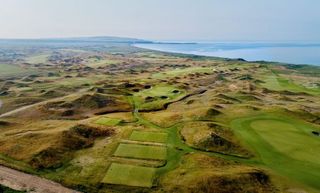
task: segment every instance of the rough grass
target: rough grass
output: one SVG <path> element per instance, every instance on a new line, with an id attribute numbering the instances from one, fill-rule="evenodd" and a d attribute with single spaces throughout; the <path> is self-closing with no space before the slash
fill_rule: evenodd
<path id="1" fill-rule="evenodd" d="M 167 139 L 167 135 L 166 133 L 152 132 L 137 131 L 133 131 L 129 139 L 131 140 L 138 141 L 156 142 L 161 143 L 165 143 Z"/>
<path id="2" fill-rule="evenodd" d="M 114 154 L 115 156 L 142 159 L 164 160 L 166 159 L 166 156 L 167 152 L 166 147 L 158 146 L 141 145 L 135 144 L 122 144 L 124 143 L 120 144 Z"/>
<path id="3" fill-rule="evenodd" d="M 6 187 L 5 187 L 1 185 L 0 186 L 0 192 L 3 193 L 26 193 L 26 191 L 20 191 L 16 190 Z"/>
<path id="4" fill-rule="evenodd" d="M 164 72 L 153 74 L 153 77 L 156 78 L 163 78 L 182 75 L 193 73 L 209 73 L 213 72 L 214 68 L 210 67 L 191 67 L 189 68 L 184 68 L 172 70 Z"/>
<path id="5" fill-rule="evenodd" d="M 102 181 L 104 183 L 110 184 L 127 185 L 131 186 L 148 187 L 152 187 L 155 174 L 155 168 L 144 167 L 124 164 L 112 163 L 106 175 Z"/>
<path id="6" fill-rule="evenodd" d="M 92 59 L 88 60 L 86 65 L 90 67 L 96 68 L 99 67 L 103 67 L 109 65 L 116 64 L 114 65 L 121 63 L 121 61 L 120 60 L 108 59 Z"/>
<path id="7" fill-rule="evenodd" d="M 209 157 L 205 155 L 196 153 L 194 154 L 190 154 L 183 156 L 183 162 L 175 169 L 166 174 L 161 178 L 159 183 L 164 192 L 200 193 L 241 193 L 245 192 L 256 193 L 272 193 L 274 191 L 269 178 L 264 172 L 253 167 L 250 167 L 215 157 Z"/>
<path id="8" fill-rule="evenodd" d="M 232 122 L 232 127 L 238 136 L 242 138 L 257 154 L 261 160 L 263 162 L 269 167 L 280 173 L 310 186 L 316 189 L 320 189 L 319 181 L 320 177 L 320 155 L 318 149 L 320 146 L 320 140 L 311 134 L 312 130 L 318 130 L 312 126 L 302 122 L 285 117 L 277 117 L 266 115 L 261 115 L 259 116 L 237 119 Z"/>
<path id="9" fill-rule="evenodd" d="M 56 168 L 60 167 L 65 163 L 66 163 L 74 157 L 74 153 L 76 150 L 80 150 L 85 148 L 92 147 L 96 138 L 102 137 L 106 137 L 111 135 L 115 132 L 111 129 L 105 129 L 105 130 L 92 127 L 84 125 L 76 125 L 68 130 L 63 132 L 56 143 L 38 153 L 38 154 L 34 155 L 30 162 L 33 168 L 39 169 L 52 168 Z"/>
<path id="10" fill-rule="evenodd" d="M 182 137 L 186 144 L 190 146 L 195 147 L 204 151 L 209 151 L 225 153 L 237 155 L 248 156 L 249 154 L 245 149 L 241 147 L 230 129 L 217 124 L 202 122 L 188 122 L 190 123 L 185 123 L 183 127 L 180 131 Z"/>

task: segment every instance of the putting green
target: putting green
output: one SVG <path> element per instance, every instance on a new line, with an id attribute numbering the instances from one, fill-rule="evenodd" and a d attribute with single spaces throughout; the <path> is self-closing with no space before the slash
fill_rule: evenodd
<path id="1" fill-rule="evenodd" d="M 316 189 L 320 189 L 319 178 L 320 180 L 320 139 L 317 137 L 311 134 L 312 130 L 317 130 L 317 128 L 305 123 L 285 117 L 277 117 L 266 115 L 259 116 L 243 118 L 234 120 L 231 124 L 232 128 L 239 137 L 244 139 L 244 142 L 254 150 L 261 161 L 272 169 L 280 173 Z"/>
<path id="2" fill-rule="evenodd" d="M 162 96 L 166 96 L 172 98 L 173 98 L 180 94 L 178 93 L 174 93 L 171 91 L 175 90 L 179 90 L 172 86 L 167 85 L 163 86 L 159 86 L 161 85 L 157 86 L 153 86 L 153 87 L 149 89 L 145 89 L 139 92 L 134 94 L 134 96 L 143 97 L 143 98 L 149 96 L 153 97 Z"/>
<path id="3" fill-rule="evenodd" d="M 124 164 L 112 163 L 109 169 L 108 170 L 106 175 L 102 181 L 104 183 L 112 184 L 125 185 L 131 186 L 148 187 L 152 187 L 155 174 L 155 168 L 144 167 Z"/>
<path id="4" fill-rule="evenodd" d="M 167 135 L 166 133 L 152 132 L 137 131 L 133 131 L 129 139 L 131 140 L 138 141 L 155 142 L 161 143 L 165 143 L 167 139 Z"/>
<path id="5" fill-rule="evenodd" d="M 119 124 L 122 120 L 120 119 L 112 118 L 104 117 L 99 119 L 94 123 L 107 126 L 114 126 Z"/>
<path id="6" fill-rule="evenodd" d="M 165 160 L 167 152 L 166 147 L 160 146 L 141 145 L 137 144 L 125 144 L 123 143 L 119 145 L 114 154 L 115 156 L 124 157 L 134 158 L 141 159 L 148 159 L 161 160 Z"/>
<path id="7" fill-rule="evenodd" d="M 186 95 L 185 91 L 181 89 L 176 89 L 178 88 L 168 85 L 157 85 L 149 89 L 145 89 L 139 92 L 135 93 L 133 98 L 138 109 L 146 109 L 148 110 L 156 108 L 160 108 L 166 103 L 180 98 Z M 144 100 L 148 97 L 152 97 L 152 100 L 148 102 Z M 160 98 L 164 96 L 165 98 Z"/>

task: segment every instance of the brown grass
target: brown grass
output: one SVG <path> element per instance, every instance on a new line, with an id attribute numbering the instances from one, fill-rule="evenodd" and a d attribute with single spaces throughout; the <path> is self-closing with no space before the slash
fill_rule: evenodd
<path id="1" fill-rule="evenodd" d="M 190 155 L 186 155 L 185 158 L 180 167 L 170 172 L 159 181 L 161 191 L 171 193 L 177 192 L 182 193 L 242 193 L 246 192 L 255 193 L 269 193 L 276 192 L 275 188 L 272 186 L 270 178 L 264 171 L 256 169 L 257 168 L 242 165 L 232 162 L 199 154 L 194 154 Z"/>
<path id="2" fill-rule="evenodd" d="M 48 148 L 44 150 L 33 156 L 30 162 L 31 166 L 37 169 L 50 168 L 56 168 L 62 166 L 66 162 L 72 159 L 74 155 L 72 155 L 74 151 L 86 148 L 93 146 L 95 139 L 99 137 L 106 137 L 112 135 L 115 131 L 112 129 L 102 129 L 84 125 L 77 125 L 67 130 L 62 132 L 57 142 Z"/>

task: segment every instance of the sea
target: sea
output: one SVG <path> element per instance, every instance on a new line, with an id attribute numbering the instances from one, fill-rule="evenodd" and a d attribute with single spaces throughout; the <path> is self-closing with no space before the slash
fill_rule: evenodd
<path id="1" fill-rule="evenodd" d="M 167 52 L 189 54 L 205 56 L 210 56 L 226 58 L 231 58 L 236 59 L 240 58 L 244 59 L 248 61 L 261 61 L 276 62 L 292 64 L 304 64 L 315 65 L 320 66 L 320 43 L 311 43 L 301 42 L 297 43 L 293 42 L 288 43 L 252 42 L 153 42 L 151 43 L 142 43 L 134 44 L 134 46 L 141 48 L 149 49 Z"/>

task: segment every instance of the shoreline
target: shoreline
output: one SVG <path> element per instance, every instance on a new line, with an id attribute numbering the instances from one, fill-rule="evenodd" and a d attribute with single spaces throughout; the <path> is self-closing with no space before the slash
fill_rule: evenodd
<path id="1" fill-rule="evenodd" d="M 207 51 L 209 52 L 189 51 L 176 51 L 163 49 L 159 48 L 160 49 L 147 47 L 141 45 L 199 45 L 203 43 L 177 43 L 179 44 L 173 43 L 162 43 L 154 42 L 152 43 L 145 43 L 147 44 L 142 43 L 134 44 L 130 44 L 131 46 L 142 49 L 167 53 L 176 54 L 183 54 L 188 55 L 209 57 L 218 58 L 229 60 L 233 60 L 240 59 L 244 60 L 248 62 L 261 62 L 277 64 L 289 65 L 304 66 L 316 67 L 320 68 L 320 61 L 318 64 L 306 63 L 300 63 L 284 62 L 273 60 L 263 60 L 265 59 L 257 60 L 253 60 L 247 59 L 244 57 L 226 57 L 209 54 L 207 53 L 215 53 L 213 52 Z M 282 47 L 275 46 L 273 47 L 265 47 L 249 48 L 229 49 L 214 51 L 216 52 L 223 51 L 221 52 L 240 50 L 256 49 L 273 48 L 284 48 Z M 316 47 L 320 47 L 319 44 L 313 44 Z M 296 44 L 291 44 L 294 45 L 298 45 Z M 293 47 L 289 47 L 287 48 L 291 48 Z M 299 48 L 302 47 L 301 45 Z"/>

